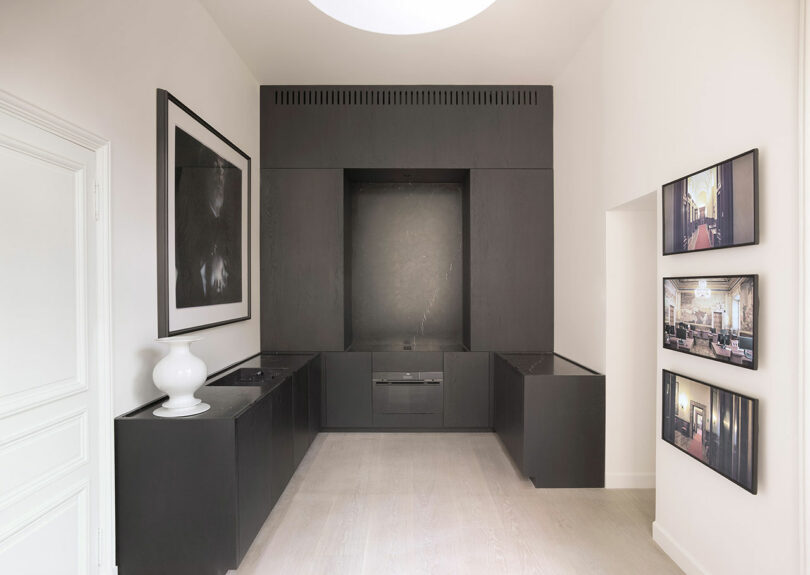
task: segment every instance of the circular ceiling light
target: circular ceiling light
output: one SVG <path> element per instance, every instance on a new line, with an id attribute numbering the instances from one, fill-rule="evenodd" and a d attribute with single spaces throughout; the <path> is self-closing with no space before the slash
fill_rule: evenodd
<path id="1" fill-rule="evenodd" d="M 457 25 L 477 15 L 493 4 L 496 0 L 308 0 L 317 8 L 329 16 L 347 25 L 364 30 L 383 34 L 402 35 L 421 34 L 441 30 Z"/>

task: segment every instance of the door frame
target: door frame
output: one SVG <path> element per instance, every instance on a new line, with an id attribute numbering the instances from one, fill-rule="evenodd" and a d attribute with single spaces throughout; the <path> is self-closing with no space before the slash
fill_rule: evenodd
<path id="1" fill-rule="evenodd" d="M 114 411 L 112 390 L 113 362 L 112 347 L 111 208 L 110 202 L 111 178 L 110 164 L 111 156 L 110 142 L 7 92 L 0 90 L 0 111 L 22 121 L 87 149 L 95 154 L 96 165 L 94 193 L 96 220 L 95 262 L 97 271 L 96 286 L 97 295 L 96 314 L 97 345 L 95 350 L 98 391 L 99 436 L 98 455 L 99 532 L 97 536 L 99 574 L 116 574 L 114 520 L 114 471 L 113 426 Z"/>

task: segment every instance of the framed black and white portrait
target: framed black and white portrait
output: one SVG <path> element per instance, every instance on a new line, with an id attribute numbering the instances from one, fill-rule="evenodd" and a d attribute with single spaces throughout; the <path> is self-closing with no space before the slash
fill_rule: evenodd
<path id="1" fill-rule="evenodd" d="M 211 126 L 165 90 L 157 90 L 157 120 L 158 314 L 159 337 L 165 337 L 248 319 L 250 314 L 250 158 Z"/>

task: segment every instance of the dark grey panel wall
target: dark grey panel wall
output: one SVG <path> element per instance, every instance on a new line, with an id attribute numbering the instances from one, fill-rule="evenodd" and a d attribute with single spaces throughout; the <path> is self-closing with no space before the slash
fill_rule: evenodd
<path id="1" fill-rule="evenodd" d="M 312 170 L 262 170 L 261 185 L 261 331 L 262 349 L 269 351 L 344 350 L 343 208 L 343 170 Z"/>
<path id="2" fill-rule="evenodd" d="M 351 185 L 351 224 L 344 225 L 351 228 L 352 247 L 351 262 L 351 310 L 353 342 L 356 349 L 362 349 L 365 342 L 418 343 L 426 339 L 462 343 L 462 184 L 446 183 L 370 183 L 356 182 Z"/>
<path id="3" fill-rule="evenodd" d="M 261 86 L 261 168 L 552 168 L 552 88 L 548 86 L 298 86 Z"/>
<path id="4" fill-rule="evenodd" d="M 470 170 L 470 349 L 474 351 L 553 351 L 553 175 L 551 170 Z"/>

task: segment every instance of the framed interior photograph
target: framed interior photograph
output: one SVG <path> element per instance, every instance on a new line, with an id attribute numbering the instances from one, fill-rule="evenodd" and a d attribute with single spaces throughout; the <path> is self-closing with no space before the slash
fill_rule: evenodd
<path id="1" fill-rule="evenodd" d="M 757 349 L 758 275 L 743 275 L 739 276 L 716 276 L 663 278 L 663 307 L 664 323 L 663 344 L 665 348 L 750 369 L 757 369 Z"/>
<path id="2" fill-rule="evenodd" d="M 158 271 L 158 337 L 165 337 L 244 320 L 250 319 L 250 158 L 209 124 L 165 90 L 157 90 L 157 249 Z"/>
<path id="3" fill-rule="evenodd" d="M 664 185 L 662 189 L 663 245 L 663 255 L 667 255 L 758 244 L 758 150 L 754 149 L 740 155 Z"/>
<path id="4" fill-rule="evenodd" d="M 753 494 L 757 493 L 758 400 L 663 369 L 663 384 L 662 439 Z"/>

